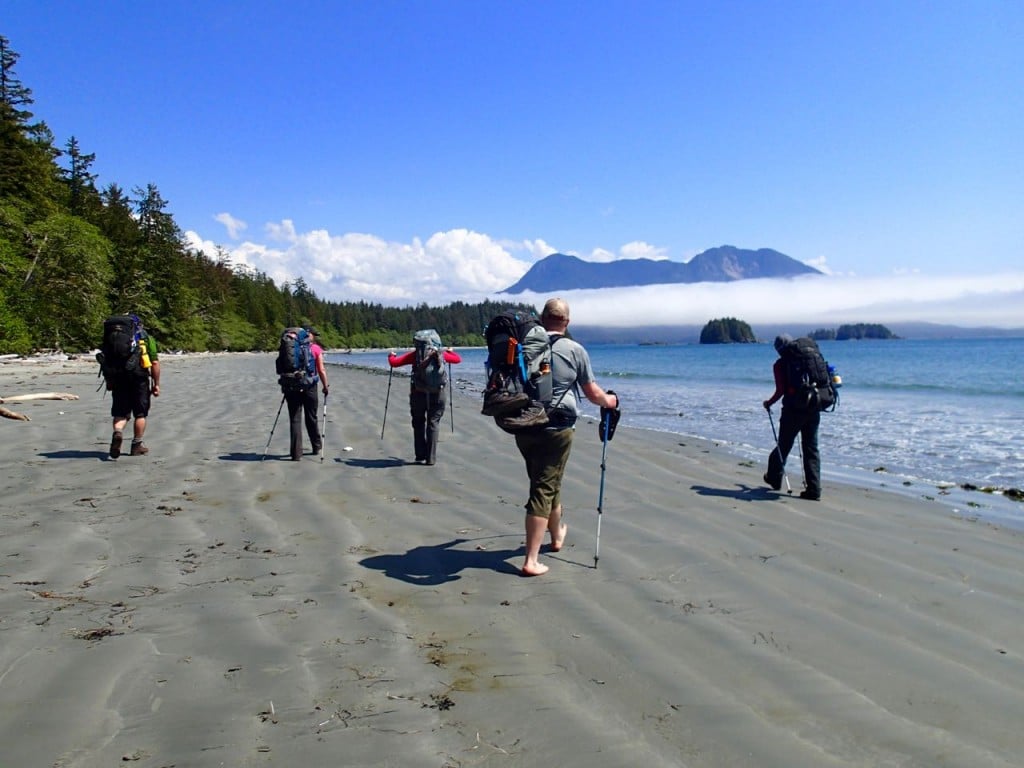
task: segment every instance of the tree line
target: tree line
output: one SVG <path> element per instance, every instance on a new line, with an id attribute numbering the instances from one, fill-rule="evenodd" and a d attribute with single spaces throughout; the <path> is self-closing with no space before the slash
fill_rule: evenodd
<path id="1" fill-rule="evenodd" d="M 46 123 L 33 116 L 31 90 L 20 81 L 15 70 L 19 56 L 0 34 L 0 353 L 26 354 L 42 348 L 78 352 L 98 347 L 104 317 L 129 311 L 138 315 L 164 348 L 188 351 L 265 350 L 276 348 L 282 328 L 299 325 L 316 326 L 327 348 L 410 347 L 412 333 L 421 328 L 436 328 L 447 345 L 466 346 L 483 344 L 482 332 L 489 318 L 510 305 L 488 301 L 477 304 L 456 302 L 443 306 L 388 307 L 370 302 L 333 302 L 319 298 L 301 277 L 279 286 L 265 274 L 244 265 L 233 265 L 223 248 L 212 255 L 189 248 L 156 184 L 132 187 L 130 192 L 115 182 L 99 187 L 92 167 L 96 158 L 72 135 L 60 148 Z"/>

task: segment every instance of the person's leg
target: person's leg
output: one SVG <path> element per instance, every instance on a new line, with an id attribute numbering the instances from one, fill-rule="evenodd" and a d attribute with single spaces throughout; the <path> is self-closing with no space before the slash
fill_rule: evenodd
<path id="1" fill-rule="evenodd" d="M 317 455 L 321 447 L 321 439 L 318 420 L 318 411 L 319 401 L 318 390 L 316 386 L 312 386 L 303 392 L 303 405 L 305 425 L 306 432 L 309 438 L 312 452 Z"/>
<path id="2" fill-rule="evenodd" d="M 517 446 L 524 458 L 530 478 L 530 497 L 526 505 L 526 550 L 522 573 L 529 576 L 541 575 L 549 569 L 538 560 L 545 532 L 551 533 L 554 542 L 560 536 L 564 541 L 564 532 L 561 523 L 560 487 L 571 448 L 573 433 L 572 428 L 558 431 L 546 431 L 516 435 Z"/>
<path id="3" fill-rule="evenodd" d="M 133 438 L 131 448 L 131 455 L 135 456 L 148 454 L 149 450 L 143 442 L 151 400 L 150 399 L 149 378 L 138 381 L 135 385 L 133 408 L 132 412 L 134 416 L 133 431 Z"/>
<path id="4" fill-rule="evenodd" d="M 550 551 L 557 552 L 562 549 L 567 532 L 567 525 L 562 522 L 562 505 L 559 503 L 553 507 L 548 519 L 547 529 L 551 539 Z"/>
<path id="5" fill-rule="evenodd" d="M 111 400 L 112 436 L 109 448 L 109 457 L 115 459 L 120 457 L 123 440 L 123 432 L 131 412 L 131 401 L 127 391 L 123 385 L 116 385 L 111 390 Z"/>
<path id="6" fill-rule="evenodd" d="M 285 395 L 289 416 L 290 438 L 290 457 L 293 462 L 301 459 L 302 449 L 303 409 L 302 393 L 289 392 Z"/>
<path id="7" fill-rule="evenodd" d="M 443 389 L 440 393 L 428 395 L 429 404 L 427 410 L 427 416 L 425 433 L 426 455 L 426 462 L 429 466 L 436 462 L 436 453 L 440 424 L 446 408 L 446 399 L 445 392 Z"/>
<path id="8" fill-rule="evenodd" d="M 803 458 L 803 465 L 806 488 L 803 494 L 806 498 L 819 499 L 821 495 L 820 466 L 820 456 L 818 442 L 818 433 L 820 422 L 820 412 L 814 410 L 808 414 L 801 428 L 801 446 Z"/>
<path id="9" fill-rule="evenodd" d="M 779 422 L 778 439 L 778 450 L 774 449 L 770 453 L 767 472 L 764 479 L 777 491 L 782 486 L 784 471 L 784 464 L 790 452 L 799 429 L 799 421 L 794 417 L 795 411 L 783 407 Z"/>
<path id="10" fill-rule="evenodd" d="M 426 462 L 429 456 L 429 449 L 427 441 L 428 393 L 411 390 L 409 399 L 411 420 L 414 442 L 414 456 L 416 462 Z"/>

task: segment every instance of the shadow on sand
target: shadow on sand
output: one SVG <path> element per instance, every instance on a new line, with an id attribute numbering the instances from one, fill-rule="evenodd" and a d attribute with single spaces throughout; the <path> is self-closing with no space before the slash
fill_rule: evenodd
<path id="1" fill-rule="evenodd" d="M 753 487 L 741 485 L 736 489 L 716 488 L 700 485 L 694 485 L 690 488 L 700 495 L 705 496 L 731 498 L 745 502 L 775 500 L 782 494 L 763 487 Z"/>
<path id="2" fill-rule="evenodd" d="M 460 579 L 462 570 L 473 568 L 489 570 L 515 575 L 520 573 L 518 568 L 507 562 L 511 558 L 522 555 L 522 549 L 481 550 L 477 549 L 467 550 L 453 548 L 476 539 L 457 538 L 441 544 L 415 547 L 402 554 L 389 554 L 377 555 L 363 559 L 360 564 L 367 568 L 382 571 L 386 576 L 411 584 L 423 586 L 434 586 Z"/>

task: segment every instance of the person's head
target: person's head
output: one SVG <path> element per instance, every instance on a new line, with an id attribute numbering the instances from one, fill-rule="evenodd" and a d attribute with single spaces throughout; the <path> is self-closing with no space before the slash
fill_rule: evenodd
<path id="1" fill-rule="evenodd" d="M 564 330 L 569 323 L 569 308 L 567 303 L 564 299 L 558 298 L 551 298 L 545 304 L 541 314 L 541 323 L 548 330 Z"/>
<path id="2" fill-rule="evenodd" d="M 781 354 L 783 348 L 789 343 L 793 341 L 793 338 L 788 334 L 783 333 L 777 336 L 774 341 L 774 347 L 777 353 Z"/>
<path id="3" fill-rule="evenodd" d="M 310 327 L 306 329 L 308 334 L 314 338 L 314 339 L 318 339 L 320 335 L 317 329 L 313 328 L 314 327 Z"/>

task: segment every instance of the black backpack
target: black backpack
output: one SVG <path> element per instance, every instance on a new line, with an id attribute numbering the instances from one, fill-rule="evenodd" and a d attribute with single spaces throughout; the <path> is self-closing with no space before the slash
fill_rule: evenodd
<path id="1" fill-rule="evenodd" d="M 414 343 L 415 353 L 411 376 L 414 388 L 418 391 L 434 394 L 440 393 L 447 383 L 447 378 L 443 362 L 443 353 L 442 342 L 436 330 L 428 329 L 419 331 L 414 334 Z"/>
<path id="2" fill-rule="evenodd" d="M 799 410 L 809 410 L 830 411 L 835 409 L 838 401 L 838 396 L 833 384 L 832 376 L 816 342 L 808 337 L 802 337 L 785 344 L 780 353 L 785 366 L 786 382 L 786 390 L 782 405 Z"/>
<path id="3" fill-rule="evenodd" d="M 147 377 L 150 373 L 142 366 L 140 340 L 141 334 L 141 322 L 133 315 L 109 316 L 104 322 L 103 339 L 96 358 L 100 365 L 100 372 L 106 381 L 108 389 L 112 388 L 115 382 L 129 376 Z"/>
<path id="4" fill-rule="evenodd" d="M 305 391 L 316 384 L 318 379 L 314 357 L 311 349 L 312 337 L 305 328 L 293 327 L 283 330 L 280 340 L 278 354 L 275 365 L 279 384 L 284 393 Z"/>
<path id="5" fill-rule="evenodd" d="M 557 403 L 552 406 L 552 377 L 551 373 L 552 345 L 547 332 L 534 315 L 521 310 L 507 310 L 492 318 L 484 332 L 488 350 L 486 365 L 488 377 L 484 393 L 482 413 L 493 417 L 498 426 L 511 433 L 542 427 L 549 423 L 548 415 Z"/>

